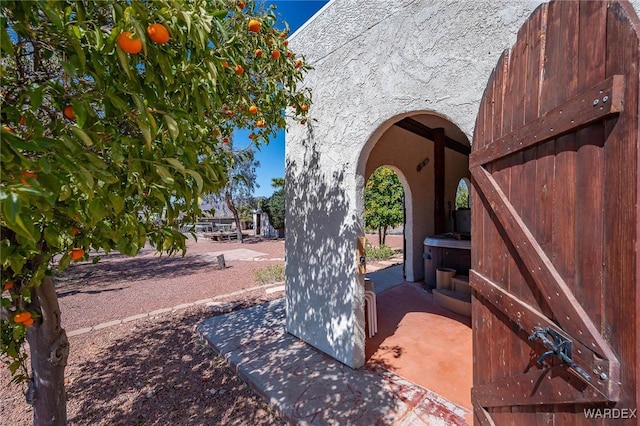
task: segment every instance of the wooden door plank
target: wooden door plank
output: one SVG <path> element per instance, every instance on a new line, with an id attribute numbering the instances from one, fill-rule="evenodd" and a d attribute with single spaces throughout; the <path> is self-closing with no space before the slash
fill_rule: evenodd
<path id="1" fill-rule="evenodd" d="M 605 147 L 605 178 L 604 199 L 605 215 L 604 230 L 605 298 L 603 302 L 605 335 L 612 343 L 621 361 L 621 379 L 623 388 L 621 406 L 636 407 L 640 404 L 639 339 L 640 330 L 639 309 L 636 301 L 640 277 L 637 272 L 640 259 L 638 232 L 640 218 L 638 214 L 639 158 L 640 143 L 639 128 L 639 80 L 640 66 L 639 39 L 640 23 L 636 14 L 627 2 L 615 2 L 610 5 L 607 12 L 607 49 L 606 70 L 607 76 L 621 74 L 629 77 L 625 94 L 625 110 L 616 121 L 607 121 L 605 132 L 609 135 Z"/>
<path id="2" fill-rule="evenodd" d="M 576 276 L 573 291 L 596 326 L 603 332 L 601 310 L 604 285 L 603 279 L 604 195 L 604 143 L 605 139 L 604 122 L 592 125 L 577 132 L 578 141 L 576 183 L 576 231 L 575 238 L 576 254 L 575 258 Z M 596 2 L 580 3 L 580 34 L 588 34 L 588 37 L 580 37 L 578 77 L 578 90 L 583 90 L 606 78 L 605 72 L 606 52 L 606 9 Z"/>
<path id="3" fill-rule="evenodd" d="M 484 198 L 484 205 L 489 207 L 492 211 L 529 271 L 535 283 L 548 297 L 549 305 L 555 314 L 563 330 L 604 358 L 610 360 L 610 367 L 608 375 L 611 388 L 608 394 L 614 398 L 617 387 L 613 385 L 619 378 L 619 367 L 616 356 L 585 313 L 548 257 L 540 247 L 506 198 L 504 194 L 491 175 L 483 167 L 477 167 L 472 170 L 472 175 Z"/>
<path id="4" fill-rule="evenodd" d="M 492 383 L 472 387 L 472 400 L 476 400 L 480 406 L 489 408 L 493 407 L 539 405 L 563 403 L 562 404 L 582 403 L 609 402 L 608 398 L 567 371 L 566 366 L 556 366 L 542 369 L 534 368 L 527 372 L 520 375 L 506 377 Z"/>
<path id="5" fill-rule="evenodd" d="M 485 146 L 470 154 L 470 168 L 484 165 L 503 157 L 520 151 L 578 129 L 621 112 L 626 104 L 623 102 L 624 84 L 624 77 L 615 75 L 588 89 L 545 114 L 536 120 Z M 594 105 L 596 99 L 598 103 Z"/>
<path id="6" fill-rule="evenodd" d="M 520 71 L 511 76 L 514 81 L 514 91 L 518 96 L 511 105 L 512 115 L 512 124 L 509 133 L 529 122 L 537 119 L 539 60 L 536 50 L 539 49 L 540 23 L 543 14 L 546 14 L 547 7 L 543 6 L 540 12 L 529 18 L 522 26 L 513 49 L 516 53 L 512 69 Z M 528 220 L 535 216 L 535 210 L 530 208 L 529 198 L 530 194 L 528 186 L 532 163 L 527 161 L 531 156 L 535 156 L 535 147 L 531 150 L 525 150 L 505 158 L 510 172 L 510 183 L 508 187 L 496 180 L 505 191 L 521 216 L 528 215 Z M 510 245 L 508 239 L 504 239 L 504 243 L 508 248 L 504 262 L 507 267 L 508 292 L 519 299 L 535 303 L 532 293 L 522 275 L 520 258 L 513 255 L 513 249 Z M 521 374 L 526 366 L 521 361 L 529 358 L 530 347 L 526 342 L 526 338 L 511 321 L 507 346 L 508 352 L 508 374 L 512 376 Z M 533 411 L 523 411 L 521 406 L 510 406 L 509 422 L 515 425 L 527 424 L 533 421 Z"/>

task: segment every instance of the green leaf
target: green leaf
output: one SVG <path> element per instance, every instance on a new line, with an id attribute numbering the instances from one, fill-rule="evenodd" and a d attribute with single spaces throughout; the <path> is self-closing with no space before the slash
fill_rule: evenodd
<path id="1" fill-rule="evenodd" d="M 203 189 L 203 180 L 200 174 L 195 171 L 191 170 L 185 170 L 185 172 L 192 176 L 196 182 L 198 190 L 198 193 L 201 193 Z"/>
<path id="2" fill-rule="evenodd" d="M 111 102 L 118 110 L 122 112 L 126 112 L 130 109 L 128 105 L 125 101 L 118 97 L 114 94 L 108 92 L 107 97 Z"/>
<path id="3" fill-rule="evenodd" d="M 108 197 L 116 214 L 120 213 L 123 209 L 125 204 L 123 198 L 117 194 L 109 193 Z"/>
<path id="4" fill-rule="evenodd" d="M 58 29 L 62 31 L 64 26 L 64 24 L 60 17 L 55 10 L 51 10 L 52 7 L 56 6 L 52 4 L 46 4 L 42 9 L 47 16 L 51 21 Z"/>
<path id="5" fill-rule="evenodd" d="M 13 229 L 17 234 L 26 238 L 30 241 L 34 243 L 37 241 L 36 234 L 31 218 L 19 216 L 15 218 L 15 225 L 16 225 Z"/>
<path id="6" fill-rule="evenodd" d="M 161 178 L 165 183 L 171 184 L 175 183 L 173 177 L 165 167 L 158 165 L 156 165 L 156 171 Z"/>
<path id="7" fill-rule="evenodd" d="M 90 202 L 88 208 L 91 218 L 95 222 L 97 222 L 104 218 L 106 214 L 106 210 L 102 200 L 96 198 Z"/>
<path id="8" fill-rule="evenodd" d="M 71 127 L 72 132 L 80 139 L 81 139 L 83 143 L 87 146 L 93 146 L 93 142 L 89 136 L 81 129 L 78 127 L 75 126 Z"/>
<path id="9" fill-rule="evenodd" d="M 43 102 L 45 86 L 40 86 L 31 92 L 30 97 L 30 104 L 33 109 L 37 109 L 41 107 Z"/>
<path id="10" fill-rule="evenodd" d="M 71 103 L 73 107 L 73 111 L 76 117 L 76 122 L 79 128 L 84 128 L 88 117 L 87 111 L 83 103 L 72 99 Z M 92 146 L 92 141 L 91 144 L 86 146 Z"/>
<path id="11" fill-rule="evenodd" d="M 180 171 L 185 171 L 185 168 L 183 164 L 178 160 L 174 158 L 164 158 L 164 160 Z"/>
<path id="12" fill-rule="evenodd" d="M 129 62 L 128 54 L 118 47 L 116 47 L 116 51 L 119 62 L 125 72 L 129 78 L 129 79 L 133 79 L 133 76 L 130 69 Z"/>
<path id="13" fill-rule="evenodd" d="M 63 242 L 59 230 L 53 226 L 47 226 L 44 231 L 44 236 L 45 240 L 49 246 L 56 248 L 62 247 Z"/>
<path id="14" fill-rule="evenodd" d="M 4 219 L 11 225 L 15 225 L 19 214 L 21 206 L 21 202 L 17 194 L 13 192 L 11 192 L 8 197 L 5 198 L 3 202 L 3 211 Z"/>
<path id="15" fill-rule="evenodd" d="M 148 126 L 141 121 L 137 119 L 136 118 L 136 123 L 137 123 L 140 130 L 145 141 L 146 146 L 149 150 L 151 148 L 152 138 L 150 130 Z"/>
<path id="16" fill-rule="evenodd" d="M 58 270 L 61 271 L 65 270 L 70 264 L 71 260 L 69 253 L 65 253 L 59 261 L 58 266 Z"/>
<path id="17" fill-rule="evenodd" d="M 14 47 L 10 37 L 7 31 L 7 24 L 6 19 L 3 15 L 0 19 L 0 24 L 2 28 L 0 35 L 0 48 L 2 49 L 3 53 L 9 56 L 13 56 L 14 52 Z"/>
<path id="18" fill-rule="evenodd" d="M 179 131 L 178 124 L 169 114 L 165 114 L 163 117 L 168 129 L 171 136 L 174 141 L 178 138 L 179 134 Z"/>
<path id="19" fill-rule="evenodd" d="M 85 168 L 79 165 L 77 165 L 77 167 L 80 172 L 83 176 L 82 183 L 85 186 L 90 190 L 94 188 L 95 181 L 93 175 Z"/>

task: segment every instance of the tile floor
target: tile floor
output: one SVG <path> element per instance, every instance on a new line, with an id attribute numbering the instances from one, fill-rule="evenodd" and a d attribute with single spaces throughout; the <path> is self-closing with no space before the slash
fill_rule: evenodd
<path id="1" fill-rule="evenodd" d="M 379 365 L 411 381 L 437 393 L 455 404 L 471 410 L 470 391 L 472 384 L 472 338 L 471 319 L 446 310 L 438 305 L 431 294 L 418 283 L 409 283 L 405 282 L 379 293 L 377 297 L 378 323 L 378 333 L 366 342 L 367 365 Z M 378 275 L 377 279 L 382 285 L 382 275 Z M 388 288 L 388 282 L 383 287 Z"/>

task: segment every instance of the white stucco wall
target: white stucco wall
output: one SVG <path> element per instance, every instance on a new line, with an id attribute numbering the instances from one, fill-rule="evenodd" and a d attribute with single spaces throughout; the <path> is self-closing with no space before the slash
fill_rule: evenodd
<path id="1" fill-rule="evenodd" d="M 364 362 L 364 345 L 363 280 L 356 270 L 356 237 L 363 234 L 363 191 L 367 159 L 378 139 L 394 122 L 417 111 L 433 112 L 456 124 L 471 139 L 477 111 L 487 80 L 501 53 L 515 42 L 517 31 L 540 2 L 503 0 L 479 1 L 410 1 L 334 0 L 290 39 L 292 50 L 305 54 L 307 63 L 316 68 L 307 75 L 305 85 L 313 89 L 310 128 L 291 121 L 286 144 L 287 213 L 286 230 L 287 330 L 350 366 L 359 368 Z M 447 184 L 446 191 L 455 190 L 456 183 Z M 640 1 L 633 0 L 637 11 Z"/>

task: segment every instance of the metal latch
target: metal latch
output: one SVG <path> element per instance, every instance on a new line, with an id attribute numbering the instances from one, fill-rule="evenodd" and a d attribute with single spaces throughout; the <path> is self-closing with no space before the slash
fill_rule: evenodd
<path id="1" fill-rule="evenodd" d="M 532 341 L 539 338 L 542 342 L 549 350 L 542 354 L 537 361 L 537 365 L 542 365 L 543 361 L 548 357 L 555 354 L 562 362 L 568 365 L 587 381 L 591 381 L 591 376 L 574 362 L 572 358 L 572 341 L 555 330 L 550 327 L 543 329 L 540 327 L 535 327 L 533 332 L 528 338 L 528 340 Z"/>

